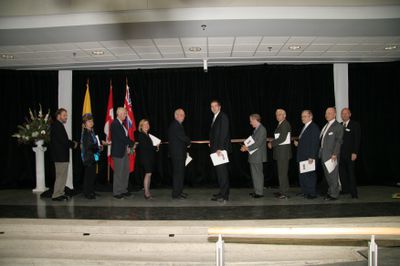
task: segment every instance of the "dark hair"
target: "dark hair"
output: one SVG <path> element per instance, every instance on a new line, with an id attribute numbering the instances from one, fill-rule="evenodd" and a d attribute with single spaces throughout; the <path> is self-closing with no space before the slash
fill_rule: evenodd
<path id="1" fill-rule="evenodd" d="M 92 120 L 93 120 L 93 118 L 92 114 L 85 114 L 82 118 L 82 124 L 85 124 L 87 121 Z"/>
<path id="2" fill-rule="evenodd" d="M 60 108 L 55 112 L 55 117 L 58 118 L 56 117 L 62 113 L 62 112 L 66 112 L 68 111 L 64 108 Z"/>

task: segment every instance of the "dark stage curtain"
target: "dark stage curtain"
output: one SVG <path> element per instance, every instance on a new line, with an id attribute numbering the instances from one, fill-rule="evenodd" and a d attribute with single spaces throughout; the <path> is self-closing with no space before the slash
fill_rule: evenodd
<path id="1" fill-rule="evenodd" d="M 320 126 L 325 124 L 324 114 L 326 107 L 334 105 L 333 73 L 332 65 L 259 65 L 255 66 L 223 67 L 211 67 L 206 74 L 201 68 L 104 71 L 73 71 L 73 138 L 79 141 L 81 130 L 81 116 L 86 80 L 90 79 L 90 87 L 92 110 L 95 117 L 95 128 L 100 138 L 104 139 L 103 129 L 110 83 L 112 79 L 114 98 L 114 108 L 122 106 L 125 93 L 125 79 L 128 79 L 136 122 L 143 118 L 149 118 L 151 126 L 151 133 L 166 141 L 166 130 L 173 117 L 173 111 L 180 106 L 185 110 L 187 116 L 184 124 L 187 134 L 194 140 L 207 140 L 212 117 L 210 109 L 210 100 L 216 98 L 222 102 L 222 109 L 230 116 L 231 138 L 247 138 L 252 132 L 248 117 L 252 112 L 261 114 L 263 123 L 267 128 L 269 137 L 273 137 L 273 131 L 277 124 L 274 113 L 277 108 L 286 108 L 289 121 L 292 125 L 294 137 L 299 133 L 302 126 L 299 113 L 304 109 L 310 109 L 314 112 L 315 120 Z M 209 157 L 209 152 L 207 144 L 193 144 L 190 153 L 194 159 L 187 169 L 186 184 L 190 186 L 215 186 L 216 178 Z M 231 185 L 235 187 L 244 187 L 251 186 L 251 179 L 247 162 L 247 155 L 240 152 L 237 143 L 231 156 L 230 173 Z M 171 176 L 166 144 L 162 146 L 157 156 L 157 170 L 153 177 L 152 186 L 171 186 Z M 271 184 L 277 184 L 276 170 L 272 160 L 272 153 L 269 151 L 265 172 L 267 181 Z M 78 153 L 74 153 L 74 179 L 77 187 L 82 181 L 82 166 Z M 104 152 L 99 167 L 99 183 L 105 183 L 107 171 Z M 290 171 L 291 184 L 297 184 L 297 165 L 293 159 Z M 142 179 L 140 169 L 131 176 L 134 185 L 141 186 Z"/>
<path id="2" fill-rule="evenodd" d="M 358 182 L 370 184 L 393 184 L 400 181 L 399 160 L 400 140 L 397 135 L 400 129 L 399 109 L 397 104 L 400 100 L 400 62 L 395 62 L 391 63 L 349 64 L 349 97 L 350 107 L 352 111 L 352 118 L 360 122 L 362 135 L 361 144 L 360 157 L 356 165 Z"/>
<path id="3" fill-rule="evenodd" d="M 28 114 L 29 108 L 38 109 L 40 103 L 45 113 L 50 108 L 52 113 L 56 110 L 58 103 L 58 71 L 26 71 L 0 70 L 0 112 L 2 115 L 2 124 L 0 132 L 0 138 L 3 142 L 1 155 L 2 173 L 0 176 L 0 187 L 6 187 L 31 188 L 35 187 L 35 166 L 34 153 L 31 146 L 18 144 L 15 138 L 10 137 L 17 131 L 17 125 L 23 123 Z M 54 167 L 49 161 L 48 151 L 45 153 L 46 169 L 46 182 L 47 186 L 54 184 Z"/>

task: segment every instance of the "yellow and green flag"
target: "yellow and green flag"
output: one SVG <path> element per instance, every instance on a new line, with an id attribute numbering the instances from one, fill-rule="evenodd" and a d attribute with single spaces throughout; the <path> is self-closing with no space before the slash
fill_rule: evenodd
<path id="1" fill-rule="evenodd" d="M 84 100 L 82 113 L 82 117 L 87 114 L 92 114 L 91 105 L 90 95 L 89 88 L 89 83 L 87 83 L 86 86 L 86 91 Z"/>

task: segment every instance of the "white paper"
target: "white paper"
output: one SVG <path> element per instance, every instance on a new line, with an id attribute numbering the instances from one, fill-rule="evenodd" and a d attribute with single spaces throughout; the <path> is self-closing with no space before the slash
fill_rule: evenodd
<path id="1" fill-rule="evenodd" d="M 217 153 L 214 153 L 210 154 L 210 156 L 214 166 L 215 166 L 227 163 L 229 162 L 229 158 L 228 157 L 227 152 L 226 150 L 222 150 L 221 153 L 223 153 L 219 157 Z"/>
<path id="2" fill-rule="evenodd" d="M 329 159 L 324 163 L 327 169 L 328 173 L 330 173 L 334 170 L 337 165 L 337 160 L 334 160 L 334 161 L 330 159 Z"/>
<path id="3" fill-rule="evenodd" d="M 290 144 L 291 142 L 291 134 L 292 133 L 288 132 L 287 137 L 285 141 L 279 144 L 279 145 L 283 145 Z M 280 135 L 280 133 L 275 133 L 274 135 L 276 140 L 277 139 L 278 139 Z"/>
<path id="4" fill-rule="evenodd" d="M 154 136 L 150 134 L 149 135 L 150 139 L 151 138 L 153 145 L 154 146 L 158 146 L 161 142 L 161 140 Z"/>
<path id="5" fill-rule="evenodd" d="M 188 152 L 187 155 L 185 162 L 185 166 L 187 166 L 192 160 L 192 156 L 191 158 Z"/>
<path id="6" fill-rule="evenodd" d="M 248 147 L 256 142 L 255 141 L 252 137 L 253 136 L 249 136 L 244 142 L 244 144 L 247 148 Z"/>
<path id="7" fill-rule="evenodd" d="M 299 162 L 299 172 L 301 173 L 305 173 L 309 172 L 314 171 L 316 170 L 315 159 L 310 165 L 308 161 L 309 160 L 307 160 Z"/>
<path id="8" fill-rule="evenodd" d="M 251 151 L 248 151 L 250 155 L 257 151 L 259 149 L 257 148 Z"/>
<path id="9" fill-rule="evenodd" d="M 95 136 L 99 147 L 101 146 L 101 145 L 98 135 Z"/>

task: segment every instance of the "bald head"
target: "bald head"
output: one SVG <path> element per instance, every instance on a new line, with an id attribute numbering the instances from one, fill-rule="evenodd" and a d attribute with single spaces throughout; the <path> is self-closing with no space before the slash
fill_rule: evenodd
<path id="1" fill-rule="evenodd" d="M 325 113 L 325 117 L 327 121 L 332 121 L 330 120 L 336 119 L 336 108 L 334 107 L 331 107 L 327 108 Z"/>
<path id="2" fill-rule="evenodd" d="M 176 121 L 177 120 L 180 124 L 181 123 L 184 121 L 185 117 L 185 113 L 183 109 L 179 108 L 180 109 L 176 109 L 174 113 L 174 117 Z"/>
<path id="3" fill-rule="evenodd" d="M 275 115 L 276 113 L 276 120 L 279 122 L 281 122 L 285 120 L 286 118 L 286 111 L 283 109 L 277 109 Z"/>
<path id="4" fill-rule="evenodd" d="M 123 107 L 118 107 L 116 112 L 117 114 L 118 119 L 122 121 L 125 120 L 125 119 L 127 115 L 127 110 Z"/>
<path id="5" fill-rule="evenodd" d="M 351 110 L 348 108 L 343 108 L 341 112 L 341 117 L 344 122 L 346 122 L 350 119 L 351 115 Z"/>

